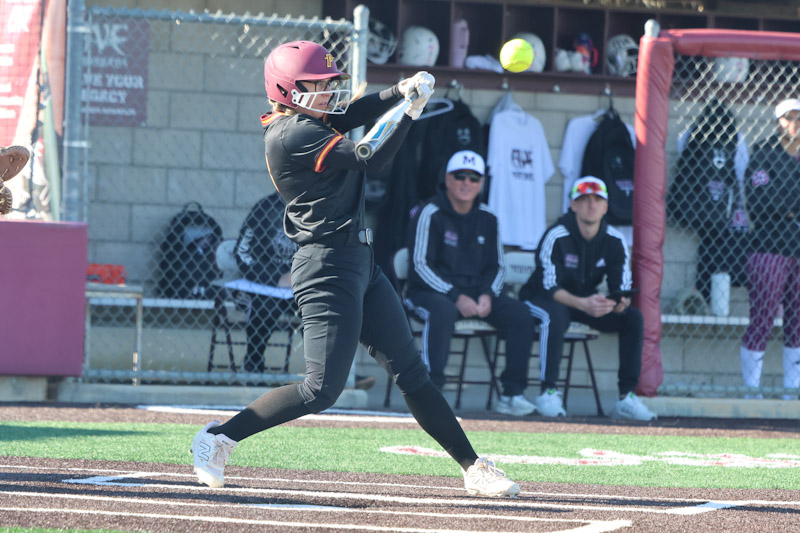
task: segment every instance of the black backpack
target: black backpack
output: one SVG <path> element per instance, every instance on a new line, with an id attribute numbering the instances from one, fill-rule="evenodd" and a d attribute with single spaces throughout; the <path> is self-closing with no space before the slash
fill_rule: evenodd
<path id="1" fill-rule="evenodd" d="M 584 153 L 581 176 L 594 176 L 603 180 L 608 187 L 608 211 L 605 219 L 612 225 L 630 225 L 633 221 L 634 163 L 635 152 L 628 128 L 613 108 L 606 112 L 596 130 L 590 138 Z"/>
<path id="2" fill-rule="evenodd" d="M 188 202 L 178 214 L 173 217 L 168 225 L 164 239 L 161 243 L 159 264 L 160 276 L 157 287 L 160 296 L 168 298 L 190 298 L 209 299 L 213 297 L 212 282 L 220 278 L 221 274 L 216 263 L 216 250 L 222 239 L 222 229 L 213 217 L 206 213 L 198 202 Z"/>

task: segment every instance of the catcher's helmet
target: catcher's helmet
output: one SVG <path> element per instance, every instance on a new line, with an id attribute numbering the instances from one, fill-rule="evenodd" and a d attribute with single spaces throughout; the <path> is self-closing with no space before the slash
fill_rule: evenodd
<path id="1" fill-rule="evenodd" d="M 397 46 L 397 40 L 393 31 L 385 24 L 375 19 L 369 18 L 369 34 L 367 52 L 367 58 L 372 62 L 376 64 L 385 64 L 394 52 Z"/>
<path id="2" fill-rule="evenodd" d="M 431 66 L 435 65 L 440 50 L 438 38 L 434 32 L 427 28 L 420 26 L 410 26 L 404 31 L 402 40 L 398 54 L 398 62 L 405 65 L 420 66 Z"/>
<path id="3" fill-rule="evenodd" d="M 620 34 L 610 38 L 607 43 L 606 48 L 606 54 L 607 66 L 609 74 L 613 75 L 629 77 L 635 75 L 637 71 L 638 55 L 638 46 L 631 36 L 624 34 Z"/>
<path id="4" fill-rule="evenodd" d="M 351 91 L 334 88 L 317 92 L 307 92 L 302 86 L 298 85 L 298 81 L 316 82 L 326 80 L 333 82 L 337 80 L 347 80 L 351 76 L 338 70 L 334 57 L 321 45 L 308 41 L 295 41 L 282 44 L 275 48 L 266 59 L 264 67 L 265 86 L 268 97 L 272 100 L 292 108 L 301 107 L 310 108 L 316 96 L 323 94 L 331 95 L 328 113 L 343 113 Z"/>
<path id="5" fill-rule="evenodd" d="M 731 56 L 733 57 L 720 57 L 714 58 L 712 66 L 712 71 L 715 81 L 719 83 L 740 83 L 745 81 L 749 74 L 750 63 L 748 58 Z"/>

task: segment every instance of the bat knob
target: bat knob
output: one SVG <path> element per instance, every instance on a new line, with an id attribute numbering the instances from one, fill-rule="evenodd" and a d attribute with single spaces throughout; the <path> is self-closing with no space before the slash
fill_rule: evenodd
<path id="1" fill-rule="evenodd" d="M 360 144 L 356 146 L 355 151 L 356 155 L 359 159 L 364 160 L 369 159 L 372 155 L 373 151 L 372 147 L 367 144 Z"/>

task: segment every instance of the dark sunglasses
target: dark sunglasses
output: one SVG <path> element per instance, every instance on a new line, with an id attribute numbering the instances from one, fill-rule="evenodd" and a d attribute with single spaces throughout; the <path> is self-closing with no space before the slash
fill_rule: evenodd
<path id="1" fill-rule="evenodd" d="M 462 181 L 468 178 L 473 183 L 478 183 L 482 180 L 482 176 L 474 173 L 464 172 L 457 172 L 453 174 L 454 179 L 458 181 Z"/>

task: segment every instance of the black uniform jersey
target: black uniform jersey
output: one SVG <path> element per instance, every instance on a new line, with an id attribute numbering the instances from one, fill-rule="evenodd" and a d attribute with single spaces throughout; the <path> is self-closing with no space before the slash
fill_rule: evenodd
<path id="1" fill-rule="evenodd" d="M 800 257 L 800 162 L 786 152 L 777 137 L 772 137 L 755 147 L 749 163 L 745 181 L 746 202 L 748 214 L 753 227 L 751 245 L 754 251 L 758 252 Z"/>
<path id="2" fill-rule="evenodd" d="M 304 114 L 289 115 L 277 112 L 261 117 L 264 128 L 265 154 L 269 174 L 275 186 L 286 203 L 284 229 L 289 238 L 299 244 L 314 242 L 325 236 L 341 231 L 356 231 L 362 226 L 364 185 L 364 170 L 380 168 L 387 163 L 400 145 L 411 122 L 410 116 L 404 115 L 399 128 L 369 160 L 359 160 L 355 154 L 355 143 L 343 136 L 348 130 L 376 119 L 401 99 L 396 87 L 366 96 L 352 103 L 345 115 L 326 115 L 323 121 Z"/>
<path id="3" fill-rule="evenodd" d="M 564 289 L 575 296 L 584 297 L 594 294 L 605 276 L 609 291 L 631 289 L 632 278 L 628 251 L 623 235 L 603 219 L 598 234 L 590 241 L 586 241 L 580 234 L 575 213 L 570 210 L 545 232 L 538 245 L 535 270 L 520 292 L 520 299 L 531 300 L 534 295 L 553 295 L 558 289 Z"/>
<path id="4" fill-rule="evenodd" d="M 471 210 L 464 215 L 455 212 L 444 192 L 440 190 L 438 195 L 424 207 L 412 225 L 411 242 L 411 271 L 409 277 L 409 293 L 419 290 L 432 290 L 445 294 L 454 302 L 462 292 L 474 299 L 483 294 L 500 295 L 505 275 L 502 246 L 499 241 L 497 219 L 487 206 L 476 200 Z"/>

